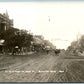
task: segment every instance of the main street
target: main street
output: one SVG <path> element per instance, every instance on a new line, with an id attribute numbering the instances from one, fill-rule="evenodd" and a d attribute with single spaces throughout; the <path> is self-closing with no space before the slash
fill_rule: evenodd
<path id="1" fill-rule="evenodd" d="M 36 53 L 29 55 L 21 56 L 17 55 L 19 56 L 0 56 L 0 82 L 76 82 L 81 81 L 79 82 L 84 82 L 83 79 L 84 74 L 83 72 L 84 66 L 83 68 L 84 61 L 84 57 L 71 56 L 67 56 L 63 53 L 58 54 L 60 55 L 55 55 L 55 53 L 53 52 L 48 53 L 50 54 L 44 53 Z M 71 79 L 73 80 L 70 80 Z"/>

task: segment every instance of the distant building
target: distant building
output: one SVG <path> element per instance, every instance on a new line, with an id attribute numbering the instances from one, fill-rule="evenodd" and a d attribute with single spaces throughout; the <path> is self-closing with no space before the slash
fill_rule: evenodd
<path id="1" fill-rule="evenodd" d="M 49 40 L 44 40 L 44 45 L 45 43 L 46 48 L 56 49 L 56 45 L 55 47 Z"/>
<path id="2" fill-rule="evenodd" d="M 33 35 L 34 42 L 33 40 L 34 44 L 44 44 L 44 37 L 41 35 L 35 35 L 34 37 Z"/>
<path id="3" fill-rule="evenodd" d="M 13 26 L 13 19 L 11 20 L 10 21 L 9 17 L 7 10 L 6 13 L 2 14 L 0 14 L 0 32 L 3 31 L 7 30 L 8 29 Z"/>
<path id="4" fill-rule="evenodd" d="M 33 37 L 38 38 L 42 40 L 44 40 L 44 37 L 41 35 L 36 35 Z"/>
<path id="5" fill-rule="evenodd" d="M 77 37 L 77 41 L 79 41 L 82 35 L 81 36 L 80 32 L 78 32 Z"/>

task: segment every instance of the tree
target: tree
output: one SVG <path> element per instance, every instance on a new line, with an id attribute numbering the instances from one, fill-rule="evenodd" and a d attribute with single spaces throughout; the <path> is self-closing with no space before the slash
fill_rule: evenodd
<path id="1" fill-rule="evenodd" d="M 14 28 L 9 28 L 8 30 L 4 31 L 1 35 L 2 39 L 6 40 L 5 41 L 4 43 L 4 47 L 5 51 L 11 50 L 15 47 L 16 43 L 16 41 L 15 37 L 16 39 L 15 32 L 19 30 L 20 29 Z M 2 35 L 3 35 L 3 36 L 2 37 Z"/>
<path id="2" fill-rule="evenodd" d="M 18 40 L 17 44 L 20 48 L 23 47 L 27 47 L 25 48 L 30 49 L 31 43 L 32 40 L 33 42 L 33 34 L 32 36 L 29 32 L 28 34 L 28 31 L 24 30 L 19 30 L 19 34 L 17 36 L 17 40 Z"/>
<path id="3" fill-rule="evenodd" d="M 33 40 L 32 36 L 33 37 L 30 33 L 27 32 L 29 31 L 24 30 L 20 30 L 17 28 L 9 28 L 8 30 L 0 33 L 0 37 L 2 37 L 0 39 L 4 39 L 5 40 L 4 44 L 4 48 L 6 51 L 10 50 L 8 51 L 13 52 L 14 49 L 17 45 L 20 50 L 22 47 L 27 47 L 25 48 L 29 49 L 31 45 L 31 41 Z"/>

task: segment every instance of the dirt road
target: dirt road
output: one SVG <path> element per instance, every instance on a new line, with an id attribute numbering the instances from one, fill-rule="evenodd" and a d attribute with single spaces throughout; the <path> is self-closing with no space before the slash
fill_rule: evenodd
<path id="1" fill-rule="evenodd" d="M 70 56 L 68 57 L 63 54 L 61 54 L 58 56 L 56 56 L 56 55 L 52 53 L 46 54 L 41 53 L 37 53 L 32 55 L 26 56 L 1 56 L 0 59 L 1 63 L 0 61 L 0 82 L 84 82 L 84 70 L 83 72 L 84 66 L 83 67 L 84 62 L 84 57 L 81 57 L 77 58 L 74 56 Z"/>

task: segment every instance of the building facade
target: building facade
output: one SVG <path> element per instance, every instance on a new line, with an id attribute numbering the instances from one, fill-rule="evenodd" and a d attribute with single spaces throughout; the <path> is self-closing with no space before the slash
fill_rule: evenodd
<path id="1" fill-rule="evenodd" d="M 4 31 L 10 28 L 11 27 L 13 27 L 13 18 L 12 20 L 10 19 L 9 18 L 8 12 L 6 10 L 6 13 L 2 14 L 0 14 L 0 32 L 3 31 Z"/>
<path id="2" fill-rule="evenodd" d="M 0 14 L 0 33 L 7 30 L 8 29 L 12 27 L 13 27 L 13 18 L 12 20 L 10 19 L 9 18 L 8 12 L 6 10 L 6 13 L 2 14 Z M 0 53 L 4 52 L 3 51 L 3 48 L 4 44 L 3 46 L 4 40 L 5 39 L 0 39 Z"/>

